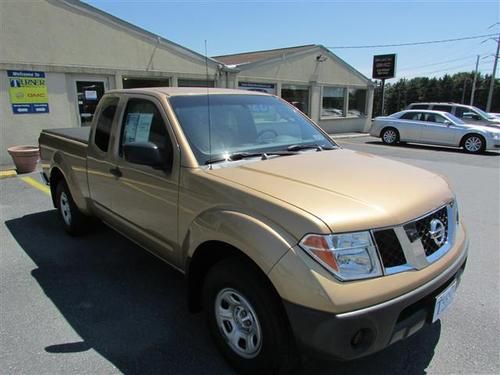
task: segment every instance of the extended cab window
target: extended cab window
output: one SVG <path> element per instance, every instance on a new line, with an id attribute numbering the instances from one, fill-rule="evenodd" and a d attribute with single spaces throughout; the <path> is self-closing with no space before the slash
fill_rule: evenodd
<path id="1" fill-rule="evenodd" d="M 121 140 L 120 145 L 120 155 L 122 155 L 122 149 L 124 144 L 138 142 L 150 142 L 155 144 L 161 150 L 166 153 L 172 153 L 172 147 L 169 135 L 168 135 L 164 121 L 156 105 L 150 101 L 142 99 L 130 99 L 127 104 L 123 119 Z"/>
<path id="2" fill-rule="evenodd" d="M 102 107 L 100 114 L 97 120 L 95 133 L 94 140 L 95 145 L 101 150 L 105 152 L 108 151 L 111 129 L 113 121 L 116 111 L 119 99 L 115 97 L 108 97 L 110 98 L 105 98 Z"/>
<path id="3" fill-rule="evenodd" d="M 425 104 L 418 104 L 414 105 L 411 105 L 409 109 L 428 109 L 429 105 Z"/>

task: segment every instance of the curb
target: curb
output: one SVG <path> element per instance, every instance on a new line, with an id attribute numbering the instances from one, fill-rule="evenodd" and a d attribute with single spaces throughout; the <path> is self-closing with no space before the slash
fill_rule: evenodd
<path id="1" fill-rule="evenodd" d="M 331 138 L 336 139 L 353 138 L 364 137 L 369 136 L 369 133 L 351 133 L 347 134 L 329 134 Z"/>
<path id="2" fill-rule="evenodd" d="M 5 171 L 0 171 L 0 179 L 11 178 L 11 177 L 15 177 L 17 176 L 17 172 L 14 170 L 3 170 Z"/>

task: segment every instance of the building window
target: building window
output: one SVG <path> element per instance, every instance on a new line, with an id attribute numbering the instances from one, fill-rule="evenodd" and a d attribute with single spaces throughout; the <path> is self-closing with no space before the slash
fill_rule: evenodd
<path id="1" fill-rule="evenodd" d="M 345 95 L 346 89 L 338 87 L 323 87 L 322 108 L 321 117 L 345 117 L 344 108 L 345 99 Z"/>
<path id="2" fill-rule="evenodd" d="M 282 99 L 286 100 L 293 105 L 298 109 L 304 113 L 304 114 L 309 115 L 309 88 L 291 85 L 282 85 L 281 95 Z"/>
<path id="3" fill-rule="evenodd" d="M 208 80 L 182 79 L 178 79 L 178 87 L 215 87 L 215 84 L 213 80 Z"/>
<path id="4" fill-rule="evenodd" d="M 349 89 L 348 110 L 347 117 L 362 117 L 366 115 L 366 100 L 367 90 L 363 89 Z"/>

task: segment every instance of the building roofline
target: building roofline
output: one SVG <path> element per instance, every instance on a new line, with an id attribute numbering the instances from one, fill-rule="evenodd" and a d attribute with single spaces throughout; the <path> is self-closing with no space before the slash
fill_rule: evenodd
<path id="1" fill-rule="evenodd" d="M 203 63 L 206 59 L 212 66 L 217 66 L 221 63 L 207 56 L 205 56 L 197 52 L 147 30 L 133 24 L 95 7 L 82 1 L 76 0 L 47 0 L 54 4 L 62 4 L 75 9 L 86 12 L 89 16 L 95 16 L 95 18 L 116 24 L 123 28 L 133 32 L 154 42 L 160 43 L 167 47 L 173 48 L 178 52 L 199 60 Z"/>
<path id="2" fill-rule="evenodd" d="M 283 51 L 291 50 L 300 48 L 311 47 L 311 48 L 317 46 L 316 44 L 309 44 L 305 45 L 295 46 L 289 47 L 277 48 L 262 50 L 251 51 L 241 52 L 229 54 L 222 55 L 212 56 L 213 59 L 217 60 L 217 58 L 235 56 L 243 55 L 248 54 L 253 54 L 264 53 L 282 50 Z M 262 60 L 257 60 L 260 61 Z M 233 64 L 228 64 L 231 65 Z"/>

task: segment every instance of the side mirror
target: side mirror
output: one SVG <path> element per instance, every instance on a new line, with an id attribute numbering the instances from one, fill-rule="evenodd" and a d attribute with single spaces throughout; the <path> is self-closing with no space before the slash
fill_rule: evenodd
<path id="1" fill-rule="evenodd" d="M 445 121 L 443 122 L 446 126 L 450 126 L 452 124 L 451 121 L 447 120 L 443 120 Z"/>
<path id="2" fill-rule="evenodd" d="M 155 167 L 166 167 L 166 159 L 163 152 L 161 151 L 157 145 L 151 142 L 131 142 L 133 143 L 124 144 L 123 147 L 124 155 L 126 160 L 131 163 L 150 166 Z"/>

